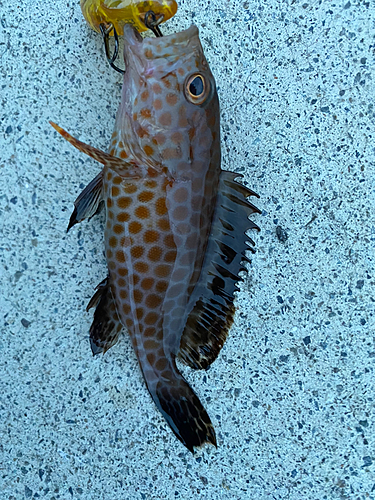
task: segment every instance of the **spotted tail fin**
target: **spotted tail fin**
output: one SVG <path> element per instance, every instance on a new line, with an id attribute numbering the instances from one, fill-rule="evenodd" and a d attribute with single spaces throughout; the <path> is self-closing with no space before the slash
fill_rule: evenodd
<path id="1" fill-rule="evenodd" d="M 193 453 L 195 447 L 199 447 L 206 443 L 210 443 L 217 447 L 216 440 L 215 431 L 210 419 L 206 411 L 198 397 L 188 383 L 178 371 L 173 360 L 173 367 L 171 367 L 173 378 L 160 377 L 156 382 L 150 383 L 145 376 L 147 386 L 155 403 L 165 419 L 178 439 Z"/>

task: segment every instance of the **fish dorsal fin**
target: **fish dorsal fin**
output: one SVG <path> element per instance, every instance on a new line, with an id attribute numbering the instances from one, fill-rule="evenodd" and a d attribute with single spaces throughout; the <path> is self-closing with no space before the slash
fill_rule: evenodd
<path id="1" fill-rule="evenodd" d="M 96 307 L 92 324 L 90 328 L 90 342 L 93 356 L 102 352 L 104 353 L 114 345 L 117 343 L 120 334 L 123 327 L 119 319 L 109 282 L 109 278 L 107 277 L 97 286 L 96 291 L 89 303 L 86 309 L 88 312 L 92 307 Z"/>
<path id="2" fill-rule="evenodd" d="M 250 261 L 246 256 L 246 250 L 254 251 L 247 244 L 254 245 L 253 240 L 245 235 L 246 230 L 260 228 L 248 218 L 250 214 L 262 212 L 246 199 L 250 196 L 259 196 L 233 179 L 243 176 L 223 170 L 220 175 L 219 187 L 211 231 L 199 280 L 189 300 L 188 309 L 189 313 L 180 344 L 179 357 L 192 368 L 199 369 L 207 368 L 217 357 L 225 342 L 229 329 L 233 322 L 235 308 L 233 304 L 236 285 L 241 279 L 238 274 L 246 269 L 243 265 L 243 261 Z"/>
<path id="3" fill-rule="evenodd" d="M 77 198 L 74 203 L 75 207 L 71 216 L 67 230 L 67 232 L 76 224 L 87 218 L 91 218 L 99 212 L 101 208 L 103 199 L 102 189 L 103 179 L 103 172 L 100 172 L 84 189 Z"/>

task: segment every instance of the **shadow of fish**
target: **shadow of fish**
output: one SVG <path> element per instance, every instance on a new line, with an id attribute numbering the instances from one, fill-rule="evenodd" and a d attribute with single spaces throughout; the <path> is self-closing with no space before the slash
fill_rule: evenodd
<path id="1" fill-rule="evenodd" d="M 247 216 L 258 211 L 246 198 L 256 194 L 236 181 L 237 174 L 221 170 L 219 103 L 214 79 L 204 55 L 196 26 L 166 37 L 143 39 L 133 27 L 124 26 L 126 68 L 121 102 L 108 155 L 75 139 L 57 125 L 52 124 L 58 132 L 76 147 L 104 165 L 102 172 L 88 185 L 77 199 L 68 230 L 76 223 L 95 214 L 103 201 L 106 209 L 105 243 L 109 276 L 99 285 L 87 308 L 96 307 L 90 336 L 93 353 L 104 352 L 116 343 L 123 326 L 127 328 L 148 389 L 156 405 L 177 437 L 190 450 L 207 442 L 216 445 L 215 432 L 207 412 L 176 366 L 177 355 L 194 369 L 207 368 L 216 358 L 224 343 L 234 315 L 233 296 L 248 246 L 244 233 L 248 229 L 259 229 Z"/>

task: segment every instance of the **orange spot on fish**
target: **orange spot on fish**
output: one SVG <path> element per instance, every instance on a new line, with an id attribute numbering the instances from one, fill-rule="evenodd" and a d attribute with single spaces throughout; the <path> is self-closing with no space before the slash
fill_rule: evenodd
<path id="1" fill-rule="evenodd" d="M 155 268 L 155 275 L 161 278 L 165 278 L 165 277 L 169 276 L 170 270 L 171 269 L 169 265 L 160 265 Z"/>
<path id="2" fill-rule="evenodd" d="M 159 233 L 155 231 L 151 230 L 149 230 L 145 232 L 143 239 L 145 243 L 153 243 L 159 240 Z"/>
<path id="3" fill-rule="evenodd" d="M 113 197 L 117 197 L 120 193 L 120 191 L 118 187 L 117 186 L 113 186 L 111 190 L 111 193 Z"/>
<path id="4" fill-rule="evenodd" d="M 165 135 L 159 132 L 152 138 L 152 142 L 156 145 L 163 145 L 165 143 L 166 139 Z"/>
<path id="5" fill-rule="evenodd" d="M 150 48 L 146 48 L 144 52 L 145 57 L 149 59 L 152 59 L 153 57 L 153 53 L 151 49 Z"/>
<path id="6" fill-rule="evenodd" d="M 152 200 L 155 194 L 150 191 L 142 191 L 138 196 L 138 200 L 141 202 L 146 203 Z"/>
<path id="7" fill-rule="evenodd" d="M 128 208 L 132 201 L 132 198 L 128 197 L 120 197 L 117 201 L 117 203 L 118 207 L 123 208 Z"/>
<path id="8" fill-rule="evenodd" d="M 162 300 L 162 299 L 159 295 L 153 294 L 151 294 L 146 297 L 146 303 L 147 307 L 152 308 L 156 308 L 161 304 Z"/>
<path id="9" fill-rule="evenodd" d="M 148 136 L 148 132 L 143 128 L 140 126 L 139 126 L 136 131 L 137 135 L 141 138 L 146 137 L 144 136 Z"/>
<path id="10" fill-rule="evenodd" d="M 179 68 L 178 68 L 177 72 L 182 76 L 185 74 L 185 70 L 181 67 Z"/>
<path id="11" fill-rule="evenodd" d="M 170 126 L 172 122 L 172 118 L 171 113 L 167 112 L 164 112 L 159 118 L 159 123 L 163 126 Z"/>
<path id="12" fill-rule="evenodd" d="M 141 258 L 144 253 L 144 248 L 141 246 L 135 246 L 131 248 L 131 256 L 136 259 Z"/>
<path id="13" fill-rule="evenodd" d="M 159 83 L 154 83 L 152 87 L 153 92 L 156 94 L 158 94 L 162 93 L 162 89 Z"/>
<path id="14" fill-rule="evenodd" d="M 131 194 L 137 191 L 137 186 L 134 184 L 128 184 L 124 187 L 124 191 L 129 194 Z"/>
<path id="15" fill-rule="evenodd" d="M 141 286 L 144 290 L 148 290 L 151 289 L 154 283 L 154 279 L 152 278 L 146 278 L 141 281 Z"/>
<path id="16" fill-rule="evenodd" d="M 113 184 L 117 185 L 121 184 L 122 180 L 123 179 L 119 176 L 115 176 L 112 182 L 113 182 Z"/>
<path id="17" fill-rule="evenodd" d="M 124 277 L 128 275 L 128 271 L 127 268 L 120 268 L 119 267 L 118 272 L 119 275 Z"/>
<path id="18" fill-rule="evenodd" d="M 142 92 L 141 96 L 141 100 L 143 101 L 147 101 L 147 100 L 149 97 L 149 92 L 146 90 Z"/>
<path id="19" fill-rule="evenodd" d="M 136 221 L 132 221 L 129 225 L 129 232 L 133 234 L 135 234 L 139 233 L 142 229 L 142 224 Z"/>
<path id="20" fill-rule="evenodd" d="M 170 248 L 174 248 L 176 247 L 173 235 L 167 235 L 166 237 L 165 235 L 164 242 L 165 246 L 169 247 Z"/>
<path id="21" fill-rule="evenodd" d="M 165 148 L 162 152 L 162 156 L 164 160 L 178 159 L 181 158 L 182 154 L 182 152 L 180 148 Z"/>
<path id="22" fill-rule="evenodd" d="M 146 154 L 146 155 L 151 156 L 154 152 L 153 148 L 151 146 L 147 145 L 145 145 L 143 149 Z"/>
<path id="23" fill-rule="evenodd" d="M 147 119 L 151 118 L 151 113 L 150 109 L 146 108 L 143 108 L 140 113 L 143 118 L 147 118 Z"/>
<path id="24" fill-rule="evenodd" d="M 156 331 L 155 327 L 147 327 L 144 331 L 144 336 L 146 337 L 150 337 L 154 336 Z"/>
<path id="25" fill-rule="evenodd" d="M 170 250 L 172 251 L 167 252 L 164 257 L 165 262 L 172 263 L 175 261 L 177 253 L 175 250 Z"/>
<path id="26" fill-rule="evenodd" d="M 124 212 L 122 212 L 117 215 L 117 220 L 120 222 L 126 222 L 128 221 L 130 217 L 128 213 Z"/>
<path id="27" fill-rule="evenodd" d="M 159 99 L 155 99 L 153 102 L 153 106 L 155 109 L 156 110 L 161 110 L 163 106 L 162 101 Z"/>
<path id="28" fill-rule="evenodd" d="M 170 224 L 168 220 L 166 219 L 162 219 L 158 220 L 157 224 L 160 229 L 164 231 L 169 231 L 170 229 Z"/>
<path id="29" fill-rule="evenodd" d="M 120 158 L 124 159 L 128 158 L 128 154 L 123 150 L 121 150 L 120 154 Z"/>
<path id="30" fill-rule="evenodd" d="M 120 290 L 120 294 L 119 292 L 120 298 L 125 299 L 127 299 L 128 295 L 128 293 L 124 290 Z"/>
<path id="31" fill-rule="evenodd" d="M 131 309 L 129 305 L 130 304 L 124 304 L 123 303 L 122 308 L 125 314 L 128 314 L 129 313 Z"/>
<path id="32" fill-rule="evenodd" d="M 166 102 L 171 106 L 173 106 L 177 103 L 178 99 L 177 95 L 172 93 L 168 93 L 166 97 Z"/>
<path id="33" fill-rule="evenodd" d="M 172 134 L 171 137 L 172 142 L 178 144 L 182 142 L 183 142 L 183 136 L 181 132 L 176 132 Z"/>
<path id="34" fill-rule="evenodd" d="M 145 180 L 144 186 L 148 188 L 152 188 L 151 189 L 156 187 L 157 186 L 157 182 L 153 180 L 147 180 L 146 182 Z"/>
<path id="35" fill-rule="evenodd" d="M 145 349 L 145 350 L 152 351 L 156 351 L 159 347 L 159 345 L 155 340 L 151 339 L 147 339 L 144 343 L 143 345 Z"/>
<path id="36" fill-rule="evenodd" d="M 113 228 L 113 232 L 118 235 L 123 233 L 124 229 L 125 228 L 121 225 L 117 224 L 115 224 Z"/>
<path id="37" fill-rule="evenodd" d="M 171 88 L 171 83 L 167 76 L 165 76 L 161 78 L 161 80 L 163 84 L 166 88 Z"/>
<path id="38" fill-rule="evenodd" d="M 135 302 L 139 303 L 142 302 L 143 297 L 143 293 L 140 290 L 136 289 L 133 294 L 133 295 Z"/>
<path id="39" fill-rule="evenodd" d="M 180 205 L 174 209 L 172 214 L 173 214 L 174 221 L 175 220 L 182 221 L 186 219 L 188 215 L 188 209 L 187 207 L 183 205 Z"/>
<path id="40" fill-rule="evenodd" d="M 107 207 L 111 208 L 113 206 L 113 202 L 111 198 L 107 198 Z"/>
<path id="41" fill-rule="evenodd" d="M 121 263 L 124 263 L 125 261 L 125 256 L 123 251 L 121 250 L 116 252 L 116 260 Z"/>
<path id="42" fill-rule="evenodd" d="M 135 216 L 141 219 L 145 219 L 149 218 L 150 214 L 150 213 L 149 209 L 145 206 L 140 206 L 135 209 Z"/>
<path id="43" fill-rule="evenodd" d="M 144 319 L 144 323 L 148 325 L 154 325 L 157 321 L 158 320 L 158 316 L 156 313 L 152 312 L 149 312 Z"/>
<path id="44" fill-rule="evenodd" d="M 156 370 L 161 371 L 165 369 L 167 367 L 168 363 L 167 359 L 164 357 L 162 358 L 160 358 L 156 361 L 155 366 Z"/>
<path id="45" fill-rule="evenodd" d="M 164 215 L 167 213 L 167 209 L 166 205 L 165 198 L 159 198 L 156 202 L 155 206 L 156 210 L 156 214 L 160 216 Z"/>
<path id="46" fill-rule="evenodd" d="M 117 246 L 117 238 L 113 236 L 109 238 L 109 246 L 113 248 Z"/>
<path id="47" fill-rule="evenodd" d="M 162 250 L 160 247 L 154 246 L 149 251 L 147 255 L 148 259 L 154 262 L 160 260 L 162 252 Z"/>
<path id="48" fill-rule="evenodd" d="M 138 272 L 142 274 L 147 273 L 149 269 L 149 265 L 144 262 L 136 262 L 134 265 L 134 269 Z"/>
<path id="49" fill-rule="evenodd" d="M 157 171 L 154 168 L 150 167 L 147 170 L 147 175 L 150 177 L 157 177 L 159 175 Z"/>
<path id="50" fill-rule="evenodd" d="M 156 283 L 156 291 L 159 293 L 165 293 L 168 287 L 168 282 L 166 281 L 160 281 Z"/>

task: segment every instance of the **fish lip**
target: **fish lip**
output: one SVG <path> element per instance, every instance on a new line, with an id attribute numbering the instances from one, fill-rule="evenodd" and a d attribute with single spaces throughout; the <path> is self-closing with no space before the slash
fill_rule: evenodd
<path id="1" fill-rule="evenodd" d="M 125 24 L 123 29 L 123 33 L 124 39 L 128 45 L 138 45 L 142 43 L 144 39 L 143 38 L 140 34 L 136 28 L 129 24 Z"/>
<path id="2" fill-rule="evenodd" d="M 199 35 L 199 31 L 197 26 L 193 24 L 185 30 L 160 37 L 150 38 L 152 37 L 143 38 L 137 30 L 131 24 L 125 24 L 123 31 L 124 35 L 124 39 L 128 45 L 135 47 L 144 44 L 151 45 L 161 45 L 165 47 L 171 45 L 181 44 L 189 42 L 194 37 Z"/>

